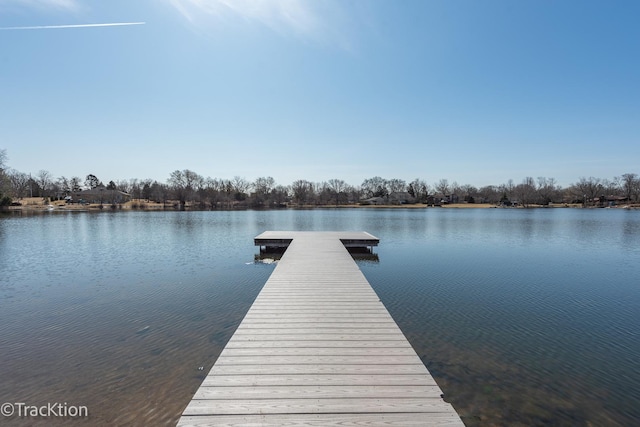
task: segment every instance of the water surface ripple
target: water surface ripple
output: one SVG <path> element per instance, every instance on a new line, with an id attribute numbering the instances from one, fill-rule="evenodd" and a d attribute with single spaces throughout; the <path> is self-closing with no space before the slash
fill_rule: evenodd
<path id="1" fill-rule="evenodd" d="M 379 262 L 359 261 L 361 269 L 468 426 L 627 426 L 640 424 L 640 337 L 638 333 L 640 306 L 640 212 L 609 209 L 592 210 L 558 209 L 528 210 L 493 209 L 359 210 L 332 209 L 305 211 L 181 212 L 116 212 L 48 214 L 0 219 L 0 402 L 24 402 L 35 405 L 58 402 L 89 407 L 89 419 L 74 420 L 74 425 L 173 425 L 274 268 L 254 261 L 253 237 L 266 230 L 364 230 L 380 237 Z M 3 418 L 2 425 L 68 425 L 70 420 Z"/>

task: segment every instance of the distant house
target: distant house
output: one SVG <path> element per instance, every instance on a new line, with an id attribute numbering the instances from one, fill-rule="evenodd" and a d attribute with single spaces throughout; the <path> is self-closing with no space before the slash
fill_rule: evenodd
<path id="1" fill-rule="evenodd" d="M 459 196 L 455 194 L 437 194 L 433 196 L 436 203 L 441 205 L 444 204 L 459 203 Z"/>
<path id="2" fill-rule="evenodd" d="M 604 197 L 602 198 L 606 200 L 600 200 L 604 204 L 605 201 L 608 205 L 609 206 L 615 206 L 620 203 L 624 203 L 629 202 L 629 198 L 622 196 L 615 196 L 611 195 L 604 198 Z"/>
<path id="3" fill-rule="evenodd" d="M 389 202 L 392 204 L 404 204 L 415 203 L 415 199 L 410 193 L 406 192 L 394 192 L 389 195 Z"/>
<path id="4" fill-rule="evenodd" d="M 385 199 L 381 197 L 370 197 L 372 198 L 365 199 L 361 201 L 361 204 L 366 205 L 384 205 L 385 203 Z"/>
<path id="5" fill-rule="evenodd" d="M 110 190 L 103 186 L 99 186 L 92 189 L 71 193 L 71 201 L 74 203 L 110 204 L 120 204 L 129 201 L 131 198 L 130 194 L 117 190 Z"/>

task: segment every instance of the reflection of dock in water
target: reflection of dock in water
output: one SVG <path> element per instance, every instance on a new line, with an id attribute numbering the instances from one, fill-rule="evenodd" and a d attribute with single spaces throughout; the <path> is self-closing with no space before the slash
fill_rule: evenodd
<path id="1" fill-rule="evenodd" d="M 319 426 L 338 425 L 395 425 L 399 426 L 432 425 L 464 426 L 452 406 L 442 400 L 441 391 L 357 266 L 346 247 L 372 255 L 371 248 L 379 243 L 378 239 L 368 233 L 330 232 L 265 232 L 254 239 L 265 253 L 276 248 L 285 249 L 280 261 L 252 306 L 182 415 L 178 425 L 266 425 L 270 426 L 291 425 Z"/>

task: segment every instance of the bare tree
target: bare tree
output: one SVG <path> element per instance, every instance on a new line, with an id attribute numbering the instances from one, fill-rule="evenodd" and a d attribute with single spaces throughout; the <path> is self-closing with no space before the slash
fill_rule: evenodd
<path id="1" fill-rule="evenodd" d="M 602 180 L 603 190 L 604 194 L 610 196 L 618 196 L 622 195 L 622 178 L 615 176 L 612 180 L 604 179 Z"/>
<path id="2" fill-rule="evenodd" d="M 292 194 L 294 199 L 298 205 L 307 204 L 314 191 L 312 183 L 306 180 L 297 180 L 292 183 L 291 188 Z"/>
<path id="3" fill-rule="evenodd" d="M 514 189 L 514 193 L 523 207 L 527 207 L 534 201 L 536 194 L 536 185 L 534 179 L 531 177 L 526 177 L 521 184 L 517 185 Z"/>
<path id="4" fill-rule="evenodd" d="M 11 197 L 7 195 L 11 189 L 11 182 L 7 174 L 6 169 L 6 164 L 7 158 L 6 149 L 0 149 L 0 209 L 4 209 L 5 207 L 10 205 L 12 201 Z"/>
<path id="5" fill-rule="evenodd" d="M 168 200 L 170 191 L 167 185 L 153 181 L 149 186 L 149 196 L 150 194 L 149 200 L 152 200 L 158 203 L 162 203 L 164 208 L 166 208 L 166 204 Z"/>
<path id="6" fill-rule="evenodd" d="M 128 191 L 127 192 L 131 194 L 132 198 L 142 199 L 141 198 L 141 194 L 142 186 L 140 181 L 136 178 L 131 178 L 130 180 L 129 178 L 129 182 L 127 185 Z"/>
<path id="7" fill-rule="evenodd" d="M 30 178 L 28 174 L 14 170 L 10 170 L 7 174 L 10 185 L 11 193 L 14 197 L 20 199 L 27 196 L 29 188 Z"/>
<path id="8" fill-rule="evenodd" d="M 278 205 L 282 205 L 284 203 L 288 201 L 289 195 L 289 188 L 281 185 L 277 185 L 277 186 L 273 188 L 271 192 L 274 203 Z"/>
<path id="9" fill-rule="evenodd" d="M 345 191 L 347 188 L 346 182 L 340 179 L 330 179 L 327 184 L 329 190 L 332 194 L 336 205 L 338 205 L 341 203 L 348 203 L 348 196 Z"/>
<path id="10" fill-rule="evenodd" d="M 4 148 L 0 148 L 0 191 L 2 191 L 5 186 L 9 185 L 7 174 L 7 150 Z"/>
<path id="11" fill-rule="evenodd" d="M 505 194 L 506 196 L 510 201 L 513 197 L 513 193 L 516 186 L 515 185 L 513 179 L 509 179 L 506 184 L 503 184 L 500 189 L 500 191 L 504 193 L 503 198 Z"/>
<path id="12" fill-rule="evenodd" d="M 427 183 L 423 180 L 416 178 L 407 186 L 407 190 L 411 196 L 415 198 L 417 202 L 421 203 L 425 203 L 427 199 L 429 190 Z"/>
<path id="13" fill-rule="evenodd" d="M 370 198 L 371 197 L 386 197 L 389 195 L 389 191 L 388 184 L 387 180 L 378 176 L 363 180 L 361 187 L 364 197 Z"/>
<path id="14" fill-rule="evenodd" d="M 597 197 L 601 196 L 603 191 L 603 187 L 601 179 L 592 177 L 587 178 L 581 177 L 578 182 L 574 184 L 570 187 L 570 191 L 576 199 L 582 200 L 585 205 L 594 203 L 594 201 Z"/>
<path id="15" fill-rule="evenodd" d="M 0 149 L 0 193 L 5 193 L 10 190 L 11 184 L 7 172 L 7 161 L 8 157 L 7 154 L 6 149 Z"/>
<path id="16" fill-rule="evenodd" d="M 193 195 L 197 196 L 197 200 L 201 208 L 204 208 L 206 205 L 206 189 L 207 191 L 206 179 L 202 176 L 196 173 L 191 183 L 193 190 Z"/>
<path id="17" fill-rule="evenodd" d="M 251 189 L 251 184 L 245 179 L 236 175 L 231 181 L 231 185 L 233 186 L 233 191 L 237 194 L 244 194 L 246 195 L 249 190 L 250 187 Z"/>
<path id="18" fill-rule="evenodd" d="M 328 184 L 329 188 L 334 192 L 338 194 L 344 192 L 347 185 L 346 182 L 340 179 L 329 179 Z"/>
<path id="19" fill-rule="evenodd" d="M 314 201 L 316 205 L 325 205 L 330 204 L 333 197 L 333 193 L 329 187 L 327 182 L 317 182 L 312 184 L 314 189 L 313 193 L 314 197 Z"/>
<path id="20" fill-rule="evenodd" d="M 138 182 L 137 181 L 132 179 L 128 180 L 123 179 L 121 180 L 117 180 L 115 184 L 116 184 L 116 189 L 123 192 L 131 194 L 133 188 L 132 183 L 132 181 Z"/>
<path id="21" fill-rule="evenodd" d="M 255 180 L 253 184 L 253 188 L 255 193 L 260 195 L 264 197 L 268 195 L 271 191 L 275 185 L 275 180 L 271 176 L 267 177 L 260 177 Z"/>
<path id="22" fill-rule="evenodd" d="M 347 199 L 348 203 L 355 203 L 359 201 L 362 197 L 362 192 L 360 188 L 360 187 L 355 186 L 347 185 L 345 189 L 345 193 L 347 194 Z"/>
<path id="23" fill-rule="evenodd" d="M 463 191 L 461 187 L 458 183 L 457 181 L 453 181 L 450 186 L 450 190 L 452 195 L 458 195 L 462 193 Z"/>
<path id="24" fill-rule="evenodd" d="M 482 203 L 499 203 L 501 196 L 500 190 L 496 186 L 490 185 L 489 186 L 485 186 L 479 189 L 478 192 Z"/>
<path id="25" fill-rule="evenodd" d="M 389 193 L 396 193 L 405 192 L 407 188 L 407 185 L 405 180 L 394 178 L 387 181 L 387 186 Z"/>
<path id="26" fill-rule="evenodd" d="M 184 210 L 186 202 L 193 200 L 193 195 L 197 188 L 203 182 L 202 177 L 195 172 L 188 169 L 182 170 L 184 171 L 177 170 L 171 173 L 168 182 L 170 188 L 173 192 L 174 196 L 179 202 L 181 210 Z"/>
<path id="27" fill-rule="evenodd" d="M 183 172 L 186 186 L 189 192 L 197 191 L 204 181 L 203 177 L 197 173 L 186 168 Z"/>
<path id="28" fill-rule="evenodd" d="M 559 199 L 559 187 L 556 183 L 555 178 L 538 177 L 537 180 L 538 186 L 537 184 L 538 204 L 546 205 Z"/>
<path id="29" fill-rule="evenodd" d="M 459 190 L 463 196 L 464 200 L 465 201 L 469 203 L 475 203 L 476 199 L 475 194 L 476 196 L 478 192 L 477 188 L 469 184 L 463 184 L 465 185 L 460 186 L 460 190 Z"/>
<path id="30" fill-rule="evenodd" d="M 168 182 L 169 186 L 179 203 L 179 209 L 184 210 L 185 208 L 187 197 L 190 190 L 187 185 L 187 179 L 184 172 L 179 170 L 175 170 L 175 171 L 171 173 Z"/>
<path id="31" fill-rule="evenodd" d="M 62 176 L 57 179 L 56 184 L 57 189 L 59 194 L 57 194 L 58 199 L 59 198 L 69 195 L 71 191 L 69 183 L 69 180 L 64 176 Z"/>
<path id="32" fill-rule="evenodd" d="M 218 181 L 209 177 L 203 179 L 199 186 L 198 192 L 200 203 L 204 208 L 208 204 L 211 209 L 216 208 L 219 200 Z"/>
<path id="33" fill-rule="evenodd" d="M 442 196 L 447 196 L 450 192 L 450 187 L 449 183 L 447 179 L 441 179 L 435 184 L 435 189 L 438 194 Z"/>
<path id="34" fill-rule="evenodd" d="M 6 166 L 7 158 L 6 149 L 0 149 L 0 193 L 7 184 L 8 186 L 8 180 L 6 168 L 8 167 Z"/>
<path id="35" fill-rule="evenodd" d="M 69 181 L 65 176 L 61 176 L 57 179 L 57 183 L 61 191 L 66 193 L 70 192 L 70 188 Z"/>
<path id="36" fill-rule="evenodd" d="M 74 192 L 78 192 L 82 190 L 81 183 L 81 179 L 80 177 L 74 176 L 69 181 L 69 186 L 71 191 Z"/>
<path id="37" fill-rule="evenodd" d="M 140 187 L 139 194 L 139 199 L 143 199 L 150 200 L 152 199 L 152 187 L 154 183 L 154 180 L 150 179 L 144 179 L 140 181 L 139 186 Z"/>
<path id="38" fill-rule="evenodd" d="M 36 179 L 37 183 L 40 188 L 42 193 L 41 196 L 43 197 L 47 197 L 48 193 L 51 188 L 51 173 L 45 170 L 41 170 L 36 174 Z"/>
<path id="39" fill-rule="evenodd" d="M 640 179 L 637 174 L 633 173 L 624 173 L 621 178 L 621 185 L 623 192 L 624 196 L 631 200 L 632 196 L 635 197 L 635 201 L 637 201 L 640 194 Z"/>
<path id="40" fill-rule="evenodd" d="M 227 180 L 221 179 L 219 182 L 220 187 L 219 189 L 219 193 L 221 197 L 221 202 L 228 207 L 230 207 L 233 201 L 234 186 L 231 180 Z"/>

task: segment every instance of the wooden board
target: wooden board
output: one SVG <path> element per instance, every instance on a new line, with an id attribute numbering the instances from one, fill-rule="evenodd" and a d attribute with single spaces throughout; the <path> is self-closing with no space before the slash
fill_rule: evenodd
<path id="1" fill-rule="evenodd" d="M 462 425 L 458 416 L 454 414 L 430 413 L 428 417 L 418 413 L 406 413 L 402 414 L 392 413 L 378 413 L 372 414 L 362 413 L 360 414 L 298 414 L 292 415 L 286 414 L 268 415 L 198 416 L 183 416 L 179 425 L 183 427 L 213 427 L 317 427 L 350 427 L 354 426 L 383 427 L 430 427 L 434 426 L 445 427 L 458 427 Z"/>

